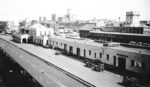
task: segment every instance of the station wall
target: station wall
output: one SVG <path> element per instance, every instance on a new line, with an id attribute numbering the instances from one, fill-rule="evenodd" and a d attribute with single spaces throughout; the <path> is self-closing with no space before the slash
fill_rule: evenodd
<path id="1" fill-rule="evenodd" d="M 105 63 L 106 64 L 116 67 L 120 67 L 118 68 L 123 69 L 135 72 L 146 75 L 150 75 L 150 63 L 149 65 L 150 60 L 150 58 L 149 60 L 150 55 L 146 55 L 146 54 L 130 52 L 122 50 L 114 49 L 110 47 L 97 46 L 91 45 L 84 43 L 77 42 L 76 40 L 70 41 L 71 40 L 66 40 L 58 38 L 52 38 L 52 37 L 48 39 L 48 44 L 59 48 L 64 50 L 65 48 L 64 44 L 66 44 L 66 52 L 74 55 L 79 55 L 80 57 L 87 58 L 93 60 L 98 59 Z M 79 54 L 77 53 L 77 48 L 79 52 Z M 80 48 L 80 52 L 79 50 Z"/>

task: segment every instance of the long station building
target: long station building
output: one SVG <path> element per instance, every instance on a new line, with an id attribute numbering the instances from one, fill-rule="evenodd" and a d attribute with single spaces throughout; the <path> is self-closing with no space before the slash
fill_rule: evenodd
<path id="1" fill-rule="evenodd" d="M 81 38 L 73 38 L 51 35 L 45 35 L 45 33 L 39 33 L 39 36 L 37 36 L 37 34 L 30 35 L 30 32 L 28 37 L 33 36 L 32 43 L 41 45 L 46 46 L 48 45 L 53 47 L 54 48 L 58 48 L 62 50 L 71 55 L 75 55 L 77 57 L 86 59 L 93 60 L 99 59 L 100 60 L 107 65 L 115 67 L 121 70 L 129 71 L 144 75 L 149 76 L 150 76 L 150 49 L 146 49 L 149 48 L 150 48 L 149 44 L 150 42 L 150 36 L 148 35 L 128 33 L 112 32 L 108 32 L 92 31 L 88 31 L 90 32 L 84 31 L 86 32 L 81 32 L 79 33 L 86 36 L 84 37 L 90 37 L 90 39 L 84 39 L 83 40 L 81 34 Z M 129 43 L 130 41 L 141 42 L 141 44 L 134 47 L 134 44 L 130 45 Z M 95 39 L 103 41 L 101 42 L 96 42 L 95 40 L 91 40 L 91 39 Z M 44 30 L 39 28 L 40 29 L 38 29 L 34 31 L 39 31 Z M 121 44 L 125 42 L 127 42 L 127 45 L 123 45 Z M 106 39 L 111 42 L 109 42 L 105 43 Z M 18 39 L 14 39 L 16 38 L 14 36 L 13 39 L 18 41 Z M 141 28 L 139 28 L 139 31 L 141 31 Z M 100 40 L 102 39 L 104 39 L 104 40 Z"/>
<path id="2" fill-rule="evenodd" d="M 61 49 L 70 54 L 75 55 L 80 58 L 84 58 L 92 60 L 98 59 L 105 63 L 107 65 L 108 65 L 119 68 L 121 70 L 125 70 L 133 72 L 144 75 L 150 75 L 150 57 L 150 51 L 149 49 L 137 48 L 132 48 L 124 46 L 118 45 L 118 43 L 109 43 L 112 44 L 117 44 L 117 46 L 104 46 L 104 44 L 102 43 L 98 43 L 92 40 L 88 39 L 82 39 L 64 38 L 65 37 L 53 36 L 55 37 L 50 37 L 47 42 L 47 45 L 53 46 L 53 47 Z"/>

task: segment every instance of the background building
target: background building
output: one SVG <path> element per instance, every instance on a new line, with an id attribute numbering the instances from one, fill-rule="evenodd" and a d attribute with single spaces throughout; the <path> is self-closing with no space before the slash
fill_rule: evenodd
<path id="1" fill-rule="evenodd" d="M 63 19 L 62 17 L 58 17 L 58 22 L 61 23 Z"/>
<path id="2" fill-rule="evenodd" d="M 95 26 L 96 28 L 96 23 L 88 23 L 86 24 L 80 28 L 79 33 L 81 38 L 82 37 L 87 38 L 89 36 L 91 29 L 92 31 Z"/>
<path id="3" fill-rule="evenodd" d="M 46 45 L 48 38 L 49 37 L 54 35 L 54 29 L 52 28 L 47 28 L 44 26 L 40 24 L 33 24 L 35 25 L 30 26 L 29 31 L 30 41 L 32 41 L 34 43 L 41 45 Z"/>
<path id="4" fill-rule="evenodd" d="M 40 18 L 39 16 L 39 21 L 42 22 L 46 20 L 46 17 L 42 16 Z"/>
<path id="5" fill-rule="evenodd" d="M 55 22 L 56 20 L 56 14 L 52 14 L 52 21 Z"/>
<path id="6" fill-rule="evenodd" d="M 128 11 L 130 12 L 126 12 L 126 21 L 127 25 L 134 26 L 139 26 L 140 24 L 139 20 L 140 22 L 140 13 L 135 11 Z"/>

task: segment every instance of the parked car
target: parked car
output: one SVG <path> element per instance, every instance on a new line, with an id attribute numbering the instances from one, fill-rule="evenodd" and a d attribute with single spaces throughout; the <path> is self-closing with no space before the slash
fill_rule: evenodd
<path id="1" fill-rule="evenodd" d="M 123 79 L 122 84 L 126 86 L 127 87 L 140 87 L 140 85 L 138 83 L 138 79 L 133 77 L 124 76 Z"/>
<path id="2" fill-rule="evenodd" d="M 132 41 L 130 41 L 129 44 L 134 45 L 136 45 L 136 42 Z"/>
<path id="3" fill-rule="evenodd" d="M 92 65 L 92 63 L 87 61 L 85 63 L 86 68 L 87 67 L 91 67 Z"/>
<path id="4" fill-rule="evenodd" d="M 56 50 L 55 55 L 60 55 L 62 53 L 57 51 Z"/>
<path id="5" fill-rule="evenodd" d="M 104 64 L 102 63 L 100 64 L 93 64 L 93 65 L 92 69 L 96 71 L 101 71 L 99 72 L 104 71 Z"/>

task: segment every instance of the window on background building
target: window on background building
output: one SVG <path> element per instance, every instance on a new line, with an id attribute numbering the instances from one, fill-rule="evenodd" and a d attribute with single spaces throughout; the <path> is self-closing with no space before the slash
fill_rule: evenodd
<path id="1" fill-rule="evenodd" d="M 107 59 L 108 61 L 109 59 L 109 54 L 106 55 Z"/>
<path id="2" fill-rule="evenodd" d="M 62 42 L 61 45 L 62 47 Z"/>
<path id="3" fill-rule="evenodd" d="M 91 50 L 89 50 L 89 55 L 91 55 Z"/>
<path id="4" fill-rule="evenodd" d="M 131 66 L 135 66 L 135 61 L 133 60 L 131 60 Z"/>
<path id="5" fill-rule="evenodd" d="M 56 42 L 56 45 L 58 45 L 58 42 Z"/>
<path id="6" fill-rule="evenodd" d="M 96 58 L 96 53 L 94 53 L 94 57 Z"/>
<path id="7" fill-rule="evenodd" d="M 102 58 L 102 53 L 99 53 L 100 58 Z"/>

